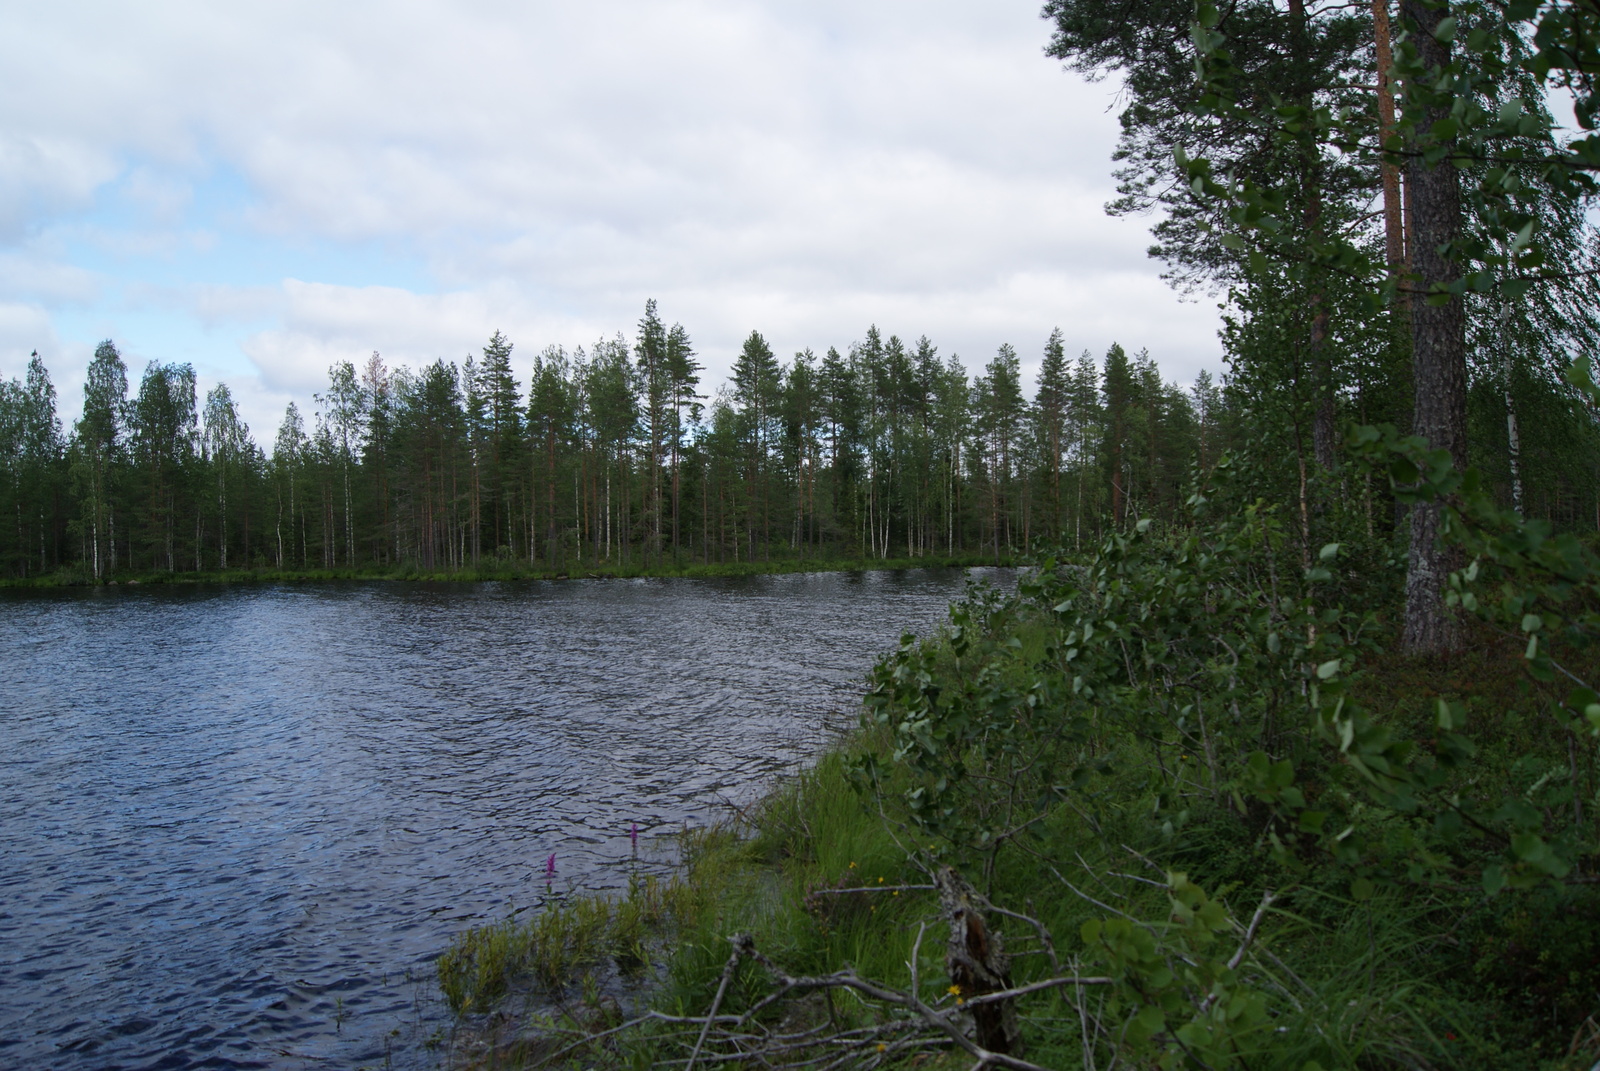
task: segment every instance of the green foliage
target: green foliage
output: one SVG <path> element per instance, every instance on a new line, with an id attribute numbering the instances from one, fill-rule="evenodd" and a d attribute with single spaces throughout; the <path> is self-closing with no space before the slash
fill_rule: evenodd
<path id="1" fill-rule="evenodd" d="M 829 525 L 850 519 L 872 555 L 963 516 L 998 554 L 1037 509 L 1061 548 L 1040 553 L 1014 596 L 975 588 L 936 636 L 908 638 L 873 671 L 861 737 L 753 815 L 758 871 L 737 868 L 675 960 L 665 1005 L 676 1013 L 767 1008 L 772 981 L 725 954 L 735 926 L 773 959 L 822 975 L 843 965 L 934 1002 L 942 964 L 909 934 L 934 908 L 910 876 L 958 868 L 1006 915 L 1028 1055 L 1045 1066 L 1254 1067 L 1588 1067 L 1599 1054 L 1596 867 L 1600 859 L 1600 557 L 1588 535 L 1600 393 L 1585 362 L 1563 376 L 1567 356 L 1600 340 L 1589 202 L 1600 140 L 1559 134 L 1543 100 L 1550 83 L 1572 89 L 1581 126 L 1593 130 L 1600 54 L 1592 4 L 1405 2 L 1392 41 L 1364 6 L 1178 3 L 1120 7 L 1052 0 L 1053 54 L 1083 71 L 1125 78 L 1120 212 L 1162 206 L 1156 250 L 1179 287 L 1227 286 L 1229 379 L 1183 399 L 1117 346 L 1081 389 L 1053 338 L 1032 412 L 1025 415 L 1009 346 L 973 382 L 874 330 L 846 357 L 831 350 L 814 371 L 821 398 L 785 409 L 786 465 L 830 472 Z M 1455 660 L 1395 655 L 1400 606 L 1421 590 L 1469 644 Z M 706 457 L 750 447 L 749 400 L 713 409 Z M 881 1026 L 903 1002 L 825 1012 L 835 1037 Z M 747 531 L 768 519 L 768 489 L 724 487 Z M 1410 209 L 1373 214 L 1370 198 L 1404 166 Z M 1434 213 L 1422 249 L 1398 250 L 1401 223 Z M 1406 515 L 1441 534 L 1418 540 L 1402 590 Z M 1371 81 L 1395 90 L 1396 116 L 1372 106 Z M 887 901 L 856 873 L 909 884 Z M 1405 433 L 1415 398 L 1417 425 L 1450 451 Z M 954 478 L 942 488 L 905 477 L 930 470 Z M 821 1010 L 788 1009 L 820 1030 Z"/>
<path id="2" fill-rule="evenodd" d="M 876 669 L 866 715 L 884 743 L 853 761 L 858 786 L 893 798 L 926 855 L 983 871 L 995 902 L 1037 896 L 1041 873 L 1106 910 L 1079 923 L 1083 960 L 1116 980 L 1097 1005 L 1109 1051 L 1163 1065 L 1243 1066 L 1315 1059 L 1332 1067 L 1364 1050 L 1490 1067 L 1520 1043 L 1532 1061 L 1556 1052 L 1520 1027 L 1528 1015 L 1570 1038 L 1594 996 L 1587 929 L 1563 950 L 1536 921 L 1555 902 L 1574 920 L 1595 910 L 1586 881 L 1600 852 L 1595 816 L 1600 697 L 1583 679 L 1600 625 L 1600 559 L 1586 542 L 1499 506 L 1476 474 L 1453 471 L 1447 455 L 1386 429 L 1360 428 L 1351 434 L 1349 465 L 1383 474 L 1399 501 L 1446 504 L 1446 536 L 1469 560 L 1450 580 L 1451 604 L 1474 618 L 1485 643 L 1527 668 L 1520 685 L 1443 678 L 1447 668 L 1381 654 L 1391 626 L 1380 613 L 1344 608 L 1366 585 L 1342 576 L 1349 549 L 1329 543 L 1305 567 L 1273 510 L 1260 503 L 1219 512 L 1237 478 L 1225 463 L 1186 527 L 1141 524 L 1111 538 L 1087 561 L 1045 557 L 1014 598 L 982 590 L 957 607 L 939 637 L 906 641 Z M 1360 950 L 1366 971 L 1398 971 L 1408 992 L 1426 999 L 1390 1008 L 1392 1035 L 1304 1033 L 1304 1015 L 1353 983 L 1356 967 L 1303 946 L 1309 931 L 1342 932 L 1379 905 L 1428 905 L 1389 936 L 1396 946 Z M 1449 938 L 1457 952 L 1418 957 L 1407 943 L 1443 940 L 1457 911 L 1473 919 L 1469 941 Z M 1151 865 L 1161 877 L 1131 899 L 1115 856 L 1126 866 Z M 1230 906 L 1260 901 L 1254 919 Z M 1475 1024 L 1466 1005 L 1488 1010 Z M 1261 944 L 1277 958 L 1251 958 Z"/>
<path id="3" fill-rule="evenodd" d="M 254 442 L 225 383 L 209 389 L 201 407 L 192 368 L 152 362 L 130 402 L 125 367 L 110 341 L 98 349 L 85 389 L 83 417 L 64 443 L 47 374 L 35 359 L 27 382 L 0 386 L 0 454 L 11 478 L 1 487 L 0 574 L 15 580 L 80 571 L 99 582 L 151 573 L 416 571 L 428 575 L 674 573 L 705 565 L 723 570 L 806 562 L 1012 560 L 1039 538 L 1093 539 L 1129 508 L 1170 516 L 1185 494 L 1200 436 L 1216 433 L 1221 401 L 1213 390 L 1204 427 L 1185 392 L 1163 381 L 1153 359 L 1111 347 L 1106 365 L 1121 376 L 1102 399 L 1100 371 L 1086 353 L 1070 376 L 1057 332 L 1047 344 L 1055 376 L 1032 404 L 1024 395 L 1019 354 L 1007 345 L 976 381 L 924 336 L 911 346 L 872 327 L 847 355 L 800 353 L 786 366 L 753 331 L 729 383 L 703 406 L 696 355 L 683 325 L 666 326 L 650 303 L 633 346 L 620 335 L 574 351 L 549 346 L 535 355 L 523 395 L 509 339 L 497 332 L 464 365 L 438 360 L 422 369 L 389 369 L 375 353 L 361 369 L 341 361 L 311 408 L 290 402 L 266 452 Z"/>
<path id="4" fill-rule="evenodd" d="M 1588 1052 L 1581 1030 L 1600 980 L 1592 966 L 1600 904 L 1587 880 L 1594 864 L 1596 698 L 1567 679 L 1587 667 L 1600 562 L 1585 543 L 1498 507 L 1475 475 L 1455 473 L 1441 455 L 1387 430 L 1354 431 L 1345 465 L 1389 481 L 1392 495 L 1447 503 L 1447 536 L 1470 555 L 1451 588 L 1483 647 L 1455 664 L 1388 654 L 1392 626 L 1359 568 L 1360 548 L 1324 545 L 1308 565 L 1274 509 L 1248 498 L 1248 467 L 1225 460 L 1183 525 L 1136 524 L 1087 557 L 1044 556 L 1014 596 L 977 586 L 938 635 L 905 641 L 875 669 L 860 736 L 746 813 L 748 839 L 713 838 L 689 864 L 695 907 L 679 914 L 657 1008 L 670 1017 L 702 1015 L 726 968 L 728 932 L 747 932 L 770 959 L 818 977 L 849 963 L 857 975 L 908 988 L 913 947 L 924 1000 L 947 992 L 937 921 L 919 945 L 917 931 L 936 909 L 921 875 L 946 861 L 975 876 L 991 902 L 1027 912 L 1055 939 L 1047 948 L 1023 923 L 1006 924 L 1016 986 L 1066 973 L 1102 977 L 1094 987 L 1045 989 L 1018 1001 L 1030 1059 L 1048 1067 L 1117 1061 L 1158 1067 L 1564 1067 L 1567 1051 Z M 560 939 L 506 927 L 452 969 L 504 977 L 513 958 L 535 979 L 569 974 L 604 926 L 573 910 L 546 924 Z M 791 1000 L 762 1013 L 787 1029 L 868 1030 L 883 1022 L 868 1005 Z M 718 1008 L 729 1014 L 765 1006 L 772 982 L 752 966 L 734 971 Z M 691 1042 L 663 1021 L 610 1041 L 609 1060 Z"/>

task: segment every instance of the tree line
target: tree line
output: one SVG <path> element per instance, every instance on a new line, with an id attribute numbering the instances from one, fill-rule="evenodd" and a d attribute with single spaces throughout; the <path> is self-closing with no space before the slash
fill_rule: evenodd
<path id="1" fill-rule="evenodd" d="M 631 342 L 620 333 L 587 349 L 544 348 L 518 377 L 509 340 L 497 333 L 470 359 L 411 369 L 342 361 L 307 407 L 290 406 L 266 451 L 253 440 L 225 386 L 198 401 L 192 368 L 152 363 L 134 391 L 115 345 L 103 343 L 90 366 L 82 414 L 68 434 L 56 424 L 50 378 L 36 360 L 23 381 L 0 385 L 0 455 L 6 467 L 0 571 L 19 578 L 72 569 L 98 579 L 129 569 L 414 567 L 432 572 L 519 561 L 544 569 L 764 561 L 790 557 L 1003 559 L 1042 540 L 1076 550 L 1135 517 L 1175 518 L 1203 470 L 1225 454 L 1250 467 L 1260 498 L 1285 514 L 1306 562 L 1326 542 L 1361 539 L 1406 558 L 1417 587 L 1406 608 L 1420 646 L 1444 645 L 1437 508 L 1412 509 L 1340 460 L 1347 426 L 1392 424 L 1478 469 L 1504 504 L 1567 529 L 1600 528 L 1600 442 L 1594 414 L 1566 371 L 1600 341 L 1600 244 L 1589 221 L 1600 140 L 1560 129 L 1542 86 L 1555 81 L 1573 90 L 1580 125 L 1594 126 L 1590 75 L 1538 35 L 1588 9 L 1505 13 L 1491 5 L 1239 3 L 1050 0 L 1051 54 L 1083 73 L 1123 82 L 1116 213 L 1157 211 L 1154 254 L 1177 289 L 1224 298 L 1223 377 L 1180 389 L 1164 381 L 1148 353 L 1066 357 L 1059 332 L 1047 340 L 1031 400 L 1009 345 L 972 374 L 924 337 L 911 344 L 872 328 L 857 344 L 780 361 L 758 331 L 745 340 L 728 383 L 704 390 L 690 336 L 648 303 Z"/>
<path id="2" fill-rule="evenodd" d="M 191 365 L 149 362 L 135 388 L 114 341 L 100 343 L 88 368 L 80 418 L 64 430 L 49 372 L 35 354 L 22 380 L 0 381 L 0 447 L 4 470 L 0 571 L 15 579 L 64 574 L 102 581 L 124 573 L 392 568 L 437 572 L 519 565 L 550 571 L 674 566 L 797 558 L 1009 560 L 1040 542 L 1081 550 L 1131 519 L 1177 517 L 1205 468 L 1229 451 L 1254 456 L 1259 476 L 1293 503 L 1306 545 L 1343 525 L 1382 540 L 1405 526 L 1387 490 L 1342 481 L 1319 460 L 1318 404 L 1308 388 L 1293 317 L 1268 302 L 1281 296 L 1260 285 L 1237 288 L 1223 335 L 1230 367 L 1220 383 L 1204 372 L 1186 389 L 1164 380 L 1153 357 L 1118 346 L 1068 359 L 1059 329 L 1045 341 L 1031 400 L 1015 348 L 1005 344 L 974 376 L 924 336 L 910 345 L 871 326 L 859 343 L 780 361 L 759 331 L 746 338 L 727 382 L 706 393 L 688 333 L 648 303 L 631 342 L 620 333 L 586 348 L 545 347 L 519 378 L 511 341 L 498 332 L 460 364 L 441 359 L 419 369 L 388 366 L 379 354 L 331 367 L 327 389 L 288 407 L 266 449 L 250 432 L 226 383 L 200 395 Z M 1531 309 L 1501 333 L 1484 332 L 1471 393 L 1479 453 L 1507 497 L 1567 526 L 1600 525 L 1600 443 L 1591 417 L 1557 377 L 1563 342 Z M 1404 363 L 1382 322 L 1355 329 L 1339 358 L 1351 375 L 1334 400 L 1341 419 L 1404 419 Z M 1540 414 L 1518 433 L 1518 409 Z"/>
<path id="3" fill-rule="evenodd" d="M 1206 373 L 1188 390 L 1164 381 L 1154 358 L 1113 345 L 1101 356 L 1067 357 L 1059 329 L 1046 340 L 1033 398 L 1026 397 L 1018 352 L 1007 344 L 974 376 L 924 336 L 910 345 L 873 327 L 847 350 L 802 351 L 781 362 L 759 331 L 745 339 L 727 383 L 703 393 L 700 364 L 684 327 L 664 324 L 652 300 L 629 341 L 621 333 L 572 352 L 547 346 L 519 377 L 510 340 L 498 332 L 460 365 L 441 359 L 419 369 L 388 366 L 376 352 L 360 365 L 341 361 L 308 406 L 290 403 L 267 449 L 252 436 L 226 383 L 200 397 L 192 366 L 151 361 L 135 388 L 114 341 L 100 343 L 88 368 L 81 417 L 64 431 L 48 371 L 35 353 L 24 380 L 0 384 L 0 434 L 6 470 L 0 563 L 11 578 L 71 573 L 102 580 L 127 572 L 409 567 L 428 572 L 522 565 L 557 571 L 606 566 L 637 568 L 798 558 L 1008 560 L 1042 538 L 1082 546 L 1134 514 L 1170 514 L 1182 503 L 1196 468 L 1219 450 L 1223 392 Z"/>

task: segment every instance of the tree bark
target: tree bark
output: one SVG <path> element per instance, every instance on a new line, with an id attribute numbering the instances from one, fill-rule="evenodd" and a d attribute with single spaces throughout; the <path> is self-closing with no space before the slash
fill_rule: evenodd
<path id="1" fill-rule="evenodd" d="M 1414 372 L 1414 429 L 1432 448 L 1447 450 L 1455 467 L 1464 470 L 1467 460 L 1466 413 L 1465 318 L 1461 298 L 1455 295 L 1437 302 L 1426 297 L 1413 302 L 1411 320 Z M 1451 246 L 1461 238 L 1462 216 L 1459 172 L 1448 157 L 1430 166 L 1418 150 L 1425 147 L 1414 142 L 1407 166 L 1406 191 L 1413 238 L 1414 286 L 1424 296 L 1460 277 Z M 1463 640 L 1457 617 L 1443 605 L 1444 584 L 1457 556 L 1440 544 L 1444 505 L 1436 502 L 1417 504 L 1411 511 L 1411 537 L 1406 592 L 1404 646 L 1413 653 L 1443 653 L 1459 649 Z M 1422 62 L 1430 71 L 1450 64 L 1450 46 L 1433 35 L 1442 19 L 1450 15 L 1447 3 L 1431 6 L 1423 0 L 1402 0 L 1401 16 L 1416 29 L 1413 35 Z M 1421 108 L 1416 129 L 1425 133 L 1448 114 L 1447 102 L 1431 100 Z M 1430 87 L 1407 86 L 1408 91 L 1430 93 Z"/>
<path id="2" fill-rule="evenodd" d="M 1523 490 L 1521 476 L 1521 449 L 1518 417 L 1513 392 L 1514 362 L 1511 338 L 1511 313 L 1509 304 L 1502 298 L 1500 319 L 1503 366 L 1502 371 L 1502 384 L 1507 424 L 1508 456 L 1513 508 L 1519 516 L 1523 515 Z"/>
<path id="3" fill-rule="evenodd" d="M 1003 950 L 1000 934 L 988 929 L 981 912 L 974 903 L 974 890 L 952 867 L 945 867 L 933 876 L 941 902 L 941 910 L 950 926 L 945 966 L 961 1001 L 1011 988 L 1008 957 Z M 1021 1057 L 1025 1048 L 1020 1031 L 1013 999 L 973 1006 L 974 1041 L 989 1052 Z"/>
<path id="4" fill-rule="evenodd" d="M 1333 473 L 1337 464 L 1337 416 L 1333 368 L 1328 344 L 1329 328 L 1329 313 L 1324 294 L 1319 287 L 1312 295 L 1310 303 L 1311 318 L 1309 346 L 1318 404 L 1313 417 L 1313 450 L 1316 463 L 1323 473 Z"/>
<path id="5" fill-rule="evenodd" d="M 1335 389 L 1329 344 L 1329 310 L 1321 279 L 1315 278 L 1308 304 L 1311 317 L 1308 349 L 1315 382 L 1316 407 L 1313 417 L 1313 450 L 1317 465 L 1325 473 L 1333 472 L 1337 462 Z M 1309 63 L 1309 23 L 1303 0 L 1289 0 L 1288 7 L 1292 24 L 1291 53 L 1305 81 L 1295 92 L 1301 103 L 1308 108 L 1314 105 L 1313 75 Z M 1308 195 L 1305 214 L 1306 229 L 1314 236 L 1319 232 L 1322 212 L 1321 193 L 1322 172 L 1316 146 L 1302 137 L 1301 149 L 1304 187 Z"/>
<path id="6" fill-rule="evenodd" d="M 1389 13 L 1389 0 L 1372 0 L 1377 68 L 1377 99 L 1380 124 L 1379 131 L 1380 141 L 1387 141 L 1395 129 L 1395 105 L 1391 80 L 1393 67 Z M 1393 164 L 1385 162 L 1380 165 L 1384 204 L 1386 261 L 1391 274 L 1399 274 L 1406 260 L 1399 171 Z M 1402 306 L 1409 307 L 1409 295 L 1402 292 L 1399 299 Z"/>

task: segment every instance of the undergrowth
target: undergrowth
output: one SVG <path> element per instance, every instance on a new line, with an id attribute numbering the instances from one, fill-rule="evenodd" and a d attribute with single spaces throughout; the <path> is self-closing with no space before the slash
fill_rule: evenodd
<path id="1" fill-rule="evenodd" d="M 1449 660 L 1394 653 L 1400 575 L 1388 548 L 1357 543 L 1299 547 L 1271 508 L 1222 492 L 1182 528 L 1120 532 L 1088 561 L 1042 557 L 1015 595 L 975 587 L 936 635 L 906 640 L 875 669 L 860 732 L 690 853 L 675 907 L 645 913 L 667 952 L 648 1007 L 629 1019 L 551 1024 L 551 1043 L 524 1065 L 845 1067 L 1476 1068 L 1576 1071 L 1600 1060 L 1600 796 L 1597 792 L 1600 650 L 1600 563 L 1588 546 L 1496 510 L 1471 483 L 1413 441 L 1367 435 L 1363 447 L 1393 468 L 1395 493 L 1445 501 L 1463 561 L 1450 590 L 1468 642 Z M 481 934 L 450 970 L 558 982 L 577 962 L 616 952 L 617 908 L 574 905 L 517 927 Z M 979 989 L 947 935 L 978 918 L 1000 936 L 982 957 L 998 975 Z M 983 1017 L 1001 1006 L 1015 1019 L 997 1026 Z M 503 990 L 477 982 L 475 1002 Z"/>

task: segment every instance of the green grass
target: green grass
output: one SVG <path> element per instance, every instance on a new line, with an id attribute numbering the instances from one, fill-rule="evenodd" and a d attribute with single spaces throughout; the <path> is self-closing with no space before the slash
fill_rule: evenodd
<path id="1" fill-rule="evenodd" d="M 945 987 L 944 934 L 932 893 L 818 895 L 818 889 L 925 883 L 927 878 L 908 864 L 902 845 L 908 836 L 852 789 L 843 753 L 834 753 L 775 794 L 752 816 L 754 828 L 738 867 L 724 870 L 711 904 L 681 933 L 655 1006 L 677 1014 L 702 1014 L 728 954 L 727 933 L 750 932 L 759 948 L 794 974 L 822 974 L 849 963 L 860 974 L 901 988 L 910 984 L 909 960 L 919 923 L 929 923 L 919 962 L 924 998 L 933 1001 Z M 1460 983 L 1457 958 L 1438 954 L 1438 922 L 1453 906 L 1394 891 L 1357 905 L 1345 892 L 1309 886 L 1292 891 L 1275 912 L 1270 947 L 1299 981 L 1282 980 L 1299 1002 L 1279 1006 L 1273 1032 L 1260 1038 L 1253 1066 L 1302 1067 L 1308 1060 L 1334 1067 L 1548 1066 L 1512 1055 L 1526 1037 L 1501 1037 Z M 1064 807 L 1052 813 L 1033 851 L 1002 854 L 990 896 L 997 903 L 1038 917 L 1054 935 L 1057 955 L 1067 961 L 1089 953 L 1078 935 L 1082 924 L 1107 912 L 1068 890 L 1062 876 L 1091 896 L 1138 917 L 1161 917 L 1167 908 L 1166 889 L 1106 874 L 1141 871 L 1130 850 L 1165 862 L 1181 862 L 1150 822 L 1140 777 L 1131 773 L 1110 789 L 1098 830 Z M 1237 915 L 1248 916 L 1266 884 L 1276 885 L 1283 875 L 1263 873 L 1239 815 L 1222 811 L 1196 817 L 1183 838 L 1194 858 L 1194 879 L 1218 891 Z M 1032 1059 L 1047 1066 L 1078 1066 L 1082 1049 L 1074 1011 L 1058 996 L 1030 997 L 1021 1010 Z M 1048 975 L 1048 965 L 1027 926 L 1004 923 L 1017 985 Z M 724 1008 L 744 1008 L 768 991 L 763 977 L 743 971 Z"/>
<path id="2" fill-rule="evenodd" d="M 626 895 L 580 894 L 552 904 L 522 921 L 512 918 L 461 932 L 437 962 L 438 983 L 450 1009 L 459 1016 L 488 1012 L 514 989 L 529 986 L 556 998 L 581 981 L 586 970 L 609 964 L 627 976 L 645 970 L 663 940 L 694 918 L 698 903 L 708 886 L 703 875 L 694 886 L 675 876 L 665 880 L 649 875 L 634 878 Z"/>

